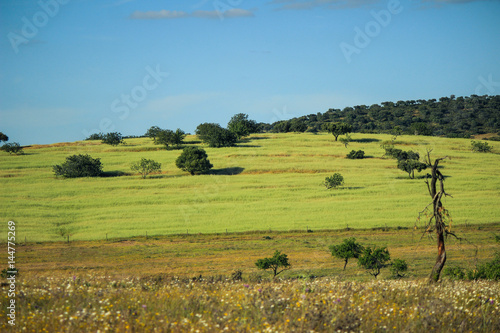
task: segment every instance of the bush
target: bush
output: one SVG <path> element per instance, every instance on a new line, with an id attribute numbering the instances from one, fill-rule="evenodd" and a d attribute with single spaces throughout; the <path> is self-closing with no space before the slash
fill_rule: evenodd
<path id="1" fill-rule="evenodd" d="M 84 140 L 103 140 L 104 138 L 104 134 L 100 133 L 93 133 L 95 134 L 92 134 L 88 137 Z"/>
<path id="2" fill-rule="evenodd" d="M 484 263 L 478 266 L 476 270 L 468 271 L 467 274 L 467 278 L 470 280 L 484 279 L 497 281 L 500 280 L 500 255 L 498 252 L 496 256 L 492 261 Z"/>
<path id="3" fill-rule="evenodd" d="M 266 270 L 271 269 L 273 272 L 275 277 L 282 272 L 290 268 L 290 263 L 288 262 L 288 258 L 286 254 L 281 254 L 280 251 L 276 251 L 273 257 L 270 258 L 258 259 L 255 264 L 259 269 Z M 282 269 L 279 271 L 280 267 Z"/>
<path id="4" fill-rule="evenodd" d="M 407 272 L 408 268 L 408 266 L 405 260 L 399 259 L 394 259 L 391 264 L 390 270 L 394 278 L 402 278 L 406 276 L 403 273 Z"/>
<path id="5" fill-rule="evenodd" d="M 74 155 L 66 158 L 66 161 L 61 165 L 56 165 L 52 167 L 56 176 L 62 176 L 67 178 L 88 177 L 97 177 L 102 175 L 102 166 L 99 158 L 95 159 L 88 155 Z"/>
<path id="6" fill-rule="evenodd" d="M 443 277 L 447 277 L 453 280 L 461 280 L 465 279 L 466 275 L 466 274 L 465 270 L 461 267 L 457 266 L 448 266 L 443 269 Z"/>
<path id="7" fill-rule="evenodd" d="M 386 247 L 376 248 L 366 247 L 361 254 L 358 259 L 358 265 L 368 270 L 370 274 L 377 278 L 382 268 L 387 267 L 390 260 L 390 256 L 389 252 Z"/>
<path id="8" fill-rule="evenodd" d="M 124 143 L 123 137 L 122 137 L 121 133 L 116 132 L 113 132 L 103 135 L 102 142 L 103 143 L 111 145 L 116 146 L 122 143 Z"/>
<path id="9" fill-rule="evenodd" d="M 344 184 L 344 180 L 343 176 L 340 173 L 336 173 L 329 177 L 326 177 L 324 183 L 324 184 L 327 189 L 335 188 Z"/>
<path id="10" fill-rule="evenodd" d="M 155 172 L 161 172 L 161 163 L 156 162 L 153 160 L 143 158 L 138 162 L 132 163 L 131 168 L 132 170 L 140 173 L 144 179 L 145 179 L 148 174 Z"/>
<path id="11" fill-rule="evenodd" d="M 471 150 L 474 152 L 491 152 L 492 148 L 492 146 L 489 146 L 487 142 L 475 141 L 471 141 Z"/>
<path id="12" fill-rule="evenodd" d="M 204 149 L 199 148 L 195 147 L 185 147 L 181 155 L 177 158 L 176 162 L 176 166 L 184 171 L 188 171 L 191 175 L 198 174 L 203 174 L 208 172 L 213 166 L 208 159 L 208 157 Z"/>
<path id="13" fill-rule="evenodd" d="M 1 151 L 2 150 L 9 153 L 10 154 L 23 154 L 22 148 L 19 143 L 13 142 L 15 143 L 9 143 L 5 144 L 1 147 Z"/>
<path id="14" fill-rule="evenodd" d="M 365 154 L 363 150 L 357 150 L 359 151 L 352 150 L 347 156 L 347 158 L 352 159 L 363 159 Z"/>

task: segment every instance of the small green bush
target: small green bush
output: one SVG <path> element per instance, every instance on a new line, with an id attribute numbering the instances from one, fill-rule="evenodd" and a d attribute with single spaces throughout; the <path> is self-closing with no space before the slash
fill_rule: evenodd
<path id="1" fill-rule="evenodd" d="M 185 147 L 182 152 L 180 156 L 176 160 L 176 166 L 181 169 L 190 173 L 191 175 L 207 173 L 213 166 L 208 159 L 208 157 L 204 149 L 196 147 Z"/>
<path id="2" fill-rule="evenodd" d="M 344 184 L 344 180 L 343 176 L 340 173 L 336 173 L 329 177 L 326 177 L 324 183 L 324 184 L 327 189 L 335 188 Z"/>
<path id="3" fill-rule="evenodd" d="M 61 165 L 56 165 L 52 167 L 56 176 L 62 176 L 67 178 L 88 177 L 97 177 L 102 175 L 102 165 L 99 158 L 95 159 L 88 155 L 79 154 L 67 157 L 65 162 Z"/>
<path id="4" fill-rule="evenodd" d="M 456 280 L 461 280 L 465 279 L 466 275 L 465 271 L 462 267 L 458 266 L 448 266 L 443 269 L 443 274 L 442 272 L 443 277 L 448 277 L 449 279 Z"/>
<path id="5" fill-rule="evenodd" d="M 471 141 L 471 150 L 474 152 L 491 152 L 492 148 L 492 146 L 489 146 L 487 142 L 475 141 Z"/>
<path id="6" fill-rule="evenodd" d="M 22 148 L 19 143 L 15 142 L 13 143 L 7 143 L 3 145 L 0 149 L 11 154 L 23 154 Z"/>
<path id="7" fill-rule="evenodd" d="M 405 273 L 408 271 L 408 265 L 405 260 L 401 259 L 394 259 L 391 264 L 390 270 L 394 278 L 401 278 L 405 277 Z"/>
<path id="8" fill-rule="evenodd" d="M 352 150 L 347 156 L 348 159 L 363 159 L 365 154 L 363 150 L 357 150 L 359 151 Z"/>
<path id="9" fill-rule="evenodd" d="M 136 162 L 131 164 L 131 168 L 132 170 L 140 173 L 144 179 L 146 178 L 148 174 L 155 172 L 161 172 L 161 163 L 159 163 L 153 160 L 143 158 L 138 162 Z"/>

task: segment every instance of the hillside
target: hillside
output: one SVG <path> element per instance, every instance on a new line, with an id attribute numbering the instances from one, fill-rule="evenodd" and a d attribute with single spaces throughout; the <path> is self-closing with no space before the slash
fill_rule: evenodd
<path id="1" fill-rule="evenodd" d="M 327 112 L 307 115 L 290 120 L 277 122 L 271 125 L 261 125 L 264 130 L 282 131 L 285 126 L 279 126 L 283 122 L 299 128 L 298 124 L 302 124 L 310 131 L 319 131 L 324 123 L 343 121 L 352 125 L 354 132 L 377 133 L 389 133 L 398 126 L 402 133 L 452 137 L 468 138 L 473 135 L 500 132 L 500 95 L 492 96 L 483 96 L 457 97 L 453 95 L 449 97 L 443 97 L 439 99 L 398 101 L 394 102 L 387 101 L 369 106 L 365 105 L 358 105 L 341 109 L 331 108 Z"/>
<path id="2" fill-rule="evenodd" d="M 214 233 L 259 230 L 291 230 L 390 227 L 414 227 L 418 213 L 430 202 L 423 179 L 410 180 L 405 173 L 397 169 L 395 160 L 384 157 L 380 145 L 390 135 L 352 134 L 354 140 L 347 149 L 329 134 L 255 134 L 233 148 L 205 148 L 214 168 L 211 175 L 192 176 L 176 168 L 174 162 L 181 151 L 161 149 L 146 138 L 127 139 L 125 144 L 114 148 L 93 140 L 25 148 L 25 154 L 17 156 L 0 153 L 0 183 L 3 220 L 15 220 L 18 226 L 18 238 L 30 241 L 47 241 L 62 240 L 69 236 L 76 241 L 145 235 L 164 235 L 176 233 Z M 500 179 L 498 173 L 500 143 L 492 142 L 494 154 L 479 154 L 470 152 L 470 140 L 415 136 L 400 136 L 395 145 L 406 150 L 411 149 L 423 155 L 427 149 L 433 149 L 432 157 L 450 156 L 442 164 L 448 191 L 454 196 L 444 201 L 456 225 L 499 222 Z M 75 154 L 87 154 L 101 159 L 107 178 L 63 179 L 54 177 L 52 166 L 63 162 L 66 157 Z M 131 174 L 130 164 L 143 157 L 162 162 L 162 173 L 147 179 Z M 326 190 L 322 183 L 333 172 L 339 172 L 345 177 L 345 187 L 335 190 Z M 349 160 L 344 157 L 351 149 L 365 151 L 367 158 L 362 160 Z M 203 146 L 192 136 L 187 138 L 188 144 Z"/>

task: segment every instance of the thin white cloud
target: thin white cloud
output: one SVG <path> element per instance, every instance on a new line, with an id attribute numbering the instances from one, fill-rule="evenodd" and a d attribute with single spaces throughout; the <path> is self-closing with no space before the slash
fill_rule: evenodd
<path id="1" fill-rule="evenodd" d="M 173 19 L 177 18 L 188 17 L 189 15 L 188 13 L 181 11 L 177 11 L 161 10 L 159 11 L 145 11 L 147 12 L 136 11 L 131 14 L 129 18 L 132 19 L 141 19 L 145 20 L 152 19 Z"/>
<path id="2" fill-rule="evenodd" d="M 274 0 L 268 3 L 277 6 L 274 10 L 308 10 L 321 7 L 321 8 L 332 9 L 338 9 L 357 8 L 387 2 L 380 0 Z M 484 1 L 500 1 L 498 0 L 419 0 L 423 4 L 431 4 L 437 6 L 449 4 L 459 4 Z"/>
<path id="3" fill-rule="evenodd" d="M 219 19 L 224 18 L 252 17 L 255 15 L 252 11 L 238 8 L 233 8 L 225 11 L 212 10 L 210 11 L 203 10 L 199 10 L 189 13 L 182 11 L 172 11 L 168 10 L 152 11 L 145 11 L 147 12 L 137 11 L 133 12 L 129 17 L 131 19 L 140 19 L 144 20 L 153 19 L 171 19 L 192 17 L 197 18 Z"/>
<path id="4" fill-rule="evenodd" d="M 323 7 L 329 9 L 337 9 L 354 8 L 361 7 L 378 3 L 383 2 L 380 0 L 306 0 L 308 1 L 300 0 L 273 0 L 269 4 L 280 5 L 274 10 L 307 10 L 319 7 Z"/>

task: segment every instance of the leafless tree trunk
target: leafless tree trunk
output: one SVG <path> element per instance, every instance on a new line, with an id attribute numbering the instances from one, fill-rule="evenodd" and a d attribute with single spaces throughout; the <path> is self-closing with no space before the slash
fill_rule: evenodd
<path id="1" fill-rule="evenodd" d="M 445 192 L 444 185 L 444 177 L 438 169 L 438 163 L 447 157 L 436 159 L 433 164 L 430 157 L 430 150 L 428 150 L 426 158 L 426 163 L 431 169 L 430 183 L 428 178 L 426 182 L 432 202 L 428 207 L 432 204 L 433 210 L 430 218 L 428 222 L 427 232 L 435 231 L 437 238 L 438 255 L 430 276 L 430 282 L 434 283 L 438 281 L 442 270 L 446 261 L 445 238 L 446 230 L 445 216 L 447 215 L 447 211 L 443 206 L 441 200 L 443 196 L 450 196 Z M 434 219 L 434 226 L 432 222 Z M 439 190 L 438 187 L 438 182 L 439 184 Z"/>

